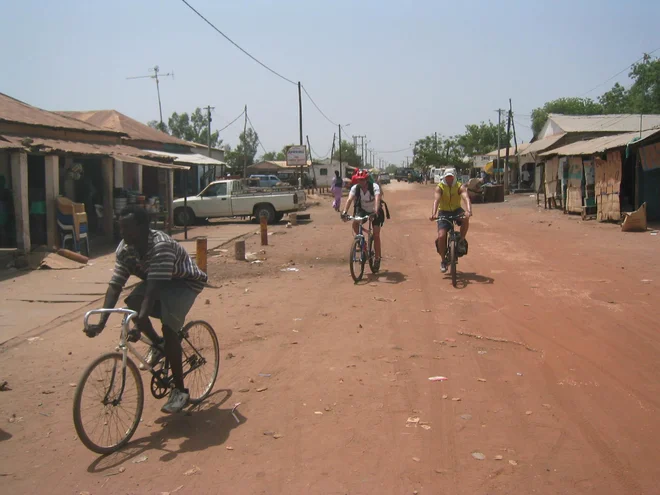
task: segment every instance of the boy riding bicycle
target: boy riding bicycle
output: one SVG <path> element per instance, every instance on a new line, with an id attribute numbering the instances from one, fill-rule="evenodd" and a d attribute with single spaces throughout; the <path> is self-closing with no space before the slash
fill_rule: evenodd
<path id="1" fill-rule="evenodd" d="M 181 344 L 178 333 L 184 324 L 186 316 L 208 279 L 207 275 L 201 271 L 180 244 L 164 233 L 149 229 L 149 215 L 143 207 L 132 205 L 121 210 L 119 224 L 122 240 L 117 248 L 115 269 L 105 296 L 104 308 L 114 308 L 130 275 L 138 276 L 142 280 L 125 300 L 127 307 L 137 312 L 137 331 L 128 337 L 130 341 L 137 341 L 143 331 L 153 344 L 146 358 L 147 363 L 153 367 L 166 355 L 171 367 L 174 387 L 167 402 L 161 410 L 167 413 L 179 412 L 187 405 L 189 398 L 188 390 L 184 388 Z M 88 337 L 94 337 L 102 331 L 110 315 L 103 314 L 99 324 L 90 326 L 85 332 Z M 164 339 L 160 337 L 153 327 L 150 316 L 161 320 Z"/>

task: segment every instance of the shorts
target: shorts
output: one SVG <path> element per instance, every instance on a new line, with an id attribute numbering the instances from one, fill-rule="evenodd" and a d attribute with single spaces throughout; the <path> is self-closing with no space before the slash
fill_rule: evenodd
<path id="1" fill-rule="evenodd" d="M 453 211 L 439 211 L 438 214 L 439 217 L 443 216 L 456 216 L 464 214 L 464 209 L 460 207 Z M 451 227 L 450 221 L 439 219 L 437 220 L 438 230 L 449 230 Z M 458 226 L 460 226 L 461 222 L 460 219 L 457 223 Z"/>
<path id="2" fill-rule="evenodd" d="M 382 207 L 376 216 L 372 221 L 372 225 L 375 226 L 382 227 L 385 221 L 385 215 Z M 355 216 L 366 216 L 371 213 L 365 211 L 361 209 L 358 209 Z M 363 224 L 367 222 L 366 220 L 362 222 Z"/>
<path id="3" fill-rule="evenodd" d="M 183 328 L 187 314 L 193 305 L 198 293 L 192 289 L 184 280 L 172 280 L 163 282 L 162 288 L 153 308 L 152 312 L 149 316 L 159 319 L 163 325 L 175 331 L 178 331 Z M 139 312 L 146 292 L 147 285 L 147 281 L 141 281 L 126 298 L 125 302 L 128 308 Z"/>

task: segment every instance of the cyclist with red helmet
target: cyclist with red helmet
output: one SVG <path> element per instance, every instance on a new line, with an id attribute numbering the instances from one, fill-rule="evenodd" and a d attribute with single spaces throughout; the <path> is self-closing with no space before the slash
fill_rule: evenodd
<path id="1" fill-rule="evenodd" d="M 342 212 L 342 217 L 346 217 L 347 212 L 352 205 L 355 205 L 354 216 L 366 216 L 372 213 L 376 215 L 372 222 L 376 266 L 380 266 L 381 254 L 381 244 L 380 231 L 385 219 L 385 215 L 383 211 L 381 202 L 382 196 L 380 186 L 371 179 L 367 170 L 357 170 L 352 178 L 353 185 L 350 190 L 347 202 Z M 358 233 L 358 221 L 353 221 L 353 229 L 356 234 Z"/>

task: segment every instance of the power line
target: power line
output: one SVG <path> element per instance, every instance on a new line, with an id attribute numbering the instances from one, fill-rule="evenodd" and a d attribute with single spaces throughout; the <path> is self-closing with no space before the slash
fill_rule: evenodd
<path id="1" fill-rule="evenodd" d="M 218 130 L 217 132 L 221 132 L 229 127 L 237 121 L 244 115 L 245 111 L 244 111 L 236 117 L 236 118 L 224 127 L 223 128 Z"/>
<path id="2" fill-rule="evenodd" d="M 383 151 L 375 151 L 375 153 L 387 154 L 388 153 L 396 153 L 406 151 L 412 148 L 413 148 L 413 146 L 409 146 L 406 148 L 401 149 L 397 150 Z"/>
<path id="3" fill-rule="evenodd" d="M 311 146 L 311 142 L 309 145 L 310 149 L 310 153 L 311 152 L 316 155 L 317 158 L 322 160 L 323 159 L 327 158 L 330 154 L 332 150 L 332 145 L 330 148 L 327 153 L 323 156 L 322 157 L 317 153 L 315 152 Z"/>
<path id="4" fill-rule="evenodd" d="M 249 116 L 246 115 L 248 123 L 249 123 L 251 128 L 255 134 L 255 136 L 257 139 L 258 144 L 259 144 L 264 152 L 265 153 L 267 153 L 267 151 L 261 142 L 259 138 L 258 134 L 251 121 L 249 117 Z"/>
<path id="5" fill-rule="evenodd" d="M 303 90 L 314 106 L 321 114 L 326 120 L 334 126 L 338 125 L 332 121 L 319 107 L 313 99 L 306 89 L 304 85 L 301 86 Z"/>
<path id="6" fill-rule="evenodd" d="M 277 76 L 293 85 L 298 85 L 293 81 L 285 77 L 260 61 L 240 46 L 221 31 L 212 23 L 207 19 L 198 11 L 193 7 L 185 0 L 181 1 L 186 5 L 217 32 L 242 52 L 253 60 L 266 69 Z"/>
<path id="7" fill-rule="evenodd" d="M 635 64 L 643 60 L 647 55 L 651 55 L 660 49 L 660 47 L 648 53 L 646 53 L 641 57 L 608 79 L 601 83 L 596 86 L 590 90 L 580 95 L 582 97 L 588 94 L 612 80 L 624 72 L 629 69 Z"/>

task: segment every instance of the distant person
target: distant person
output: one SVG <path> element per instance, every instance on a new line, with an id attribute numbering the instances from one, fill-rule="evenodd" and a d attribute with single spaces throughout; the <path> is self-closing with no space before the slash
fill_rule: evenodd
<path id="1" fill-rule="evenodd" d="M 334 200 L 332 206 L 335 211 L 339 212 L 341 202 L 343 186 L 343 181 L 340 175 L 339 171 L 335 171 L 335 176 L 332 182 L 331 190 L 334 195 Z"/>

